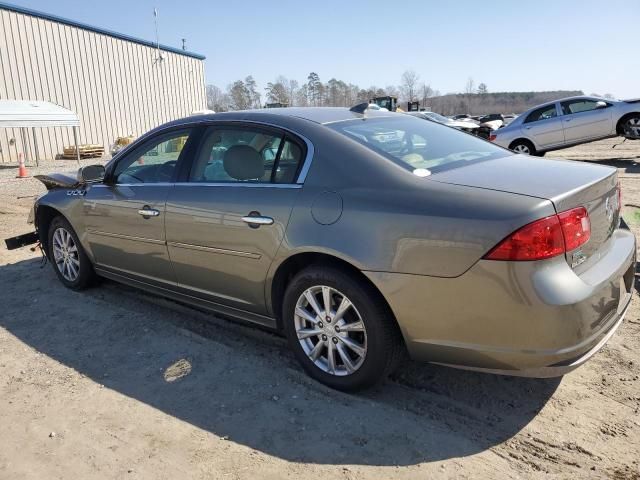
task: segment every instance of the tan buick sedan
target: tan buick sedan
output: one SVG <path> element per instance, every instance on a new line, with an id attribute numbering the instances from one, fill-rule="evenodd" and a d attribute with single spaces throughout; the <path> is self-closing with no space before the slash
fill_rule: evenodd
<path id="1" fill-rule="evenodd" d="M 83 289 L 99 275 L 222 314 L 283 331 L 303 368 L 314 378 L 336 389 L 351 390 L 367 387 L 389 374 L 406 351 L 414 359 L 503 374 L 541 376 L 561 375 L 580 365 L 603 346 L 621 323 L 633 291 L 636 241 L 620 217 L 620 189 L 615 168 L 519 155 L 455 129 L 402 114 L 367 111 L 365 105 L 351 109 L 295 108 L 215 114 L 188 118 L 157 127 L 114 157 L 106 166 L 84 167 L 76 180 L 60 174 L 40 177 L 49 190 L 34 203 L 35 233 L 8 241 L 13 245 L 40 240 L 60 281 L 69 288 Z"/>

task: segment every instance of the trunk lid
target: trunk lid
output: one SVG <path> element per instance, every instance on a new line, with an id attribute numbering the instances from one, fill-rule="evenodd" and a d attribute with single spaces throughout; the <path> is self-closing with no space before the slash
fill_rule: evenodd
<path id="1" fill-rule="evenodd" d="M 435 174 L 428 178 L 433 181 L 468 186 L 525 195 L 550 200 L 554 205 L 558 213 L 581 206 L 588 210 L 591 226 L 590 240 L 575 251 L 567 252 L 567 261 L 573 266 L 580 264 L 597 252 L 609 238 L 619 223 L 619 201 L 617 191 L 617 172 L 615 168 L 581 162 L 558 160 L 521 155 L 515 155 L 477 163 Z"/>

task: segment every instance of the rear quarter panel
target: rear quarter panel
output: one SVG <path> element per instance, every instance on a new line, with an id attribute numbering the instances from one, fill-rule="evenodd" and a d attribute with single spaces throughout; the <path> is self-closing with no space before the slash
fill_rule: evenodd
<path id="1" fill-rule="evenodd" d="M 283 242 L 274 262 L 273 271 L 285 259 L 299 252 L 318 251 L 332 254 L 349 262 L 361 270 L 394 272 L 445 277 L 460 276 L 502 239 L 517 228 L 538 218 L 556 213 L 551 202 L 538 198 L 471 187 L 444 184 L 418 177 L 390 160 L 325 127 L 321 137 L 313 139 L 316 152 L 309 174 L 294 208 Z M 329 225 L 317 222 L 317 205 L 325 203 L 341 209 Z M 323 202 L 327 196 L 341 201 Z"/>

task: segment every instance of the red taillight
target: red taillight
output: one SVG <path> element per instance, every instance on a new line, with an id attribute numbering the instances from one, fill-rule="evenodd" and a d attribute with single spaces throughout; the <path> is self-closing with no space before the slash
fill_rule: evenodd
<path id="1" fill-rule="evenodd" d="M 489 141 L 495 141 L 497 137 L 495 134 L 490 134 L 489 139 Z"/>
<path id="2" fill-rule="evenodd" d="M 587 242 L 590 236 L 590 223 L 587 211 L 583 206 L 541 219 L 526 225 L 510 235 L 493 248 L 484 258 L 490 260 L 526 261 L 547 259 L 575 249 Z"/>
<path id="3" fill-rule="evenodd" d="M 560 254 L 564 252 L 564 241 L 559 219 L 557 215 L 553 215 L 536 221 L 521 228 L 507 237 L 489 252 L 484 258 L 490 260 L 512 260 L 516 261 L 533 260 L 538 260 L 552 257 Z"/>
<path id="4" fill-rule="evenodd" d="M 579 207 L 558 214 L 564 237 L 566 251 L 571 251 L 581 246 L 589 240 L 591 231 L 589 217 L 587 211 L 584 207 Z"/>

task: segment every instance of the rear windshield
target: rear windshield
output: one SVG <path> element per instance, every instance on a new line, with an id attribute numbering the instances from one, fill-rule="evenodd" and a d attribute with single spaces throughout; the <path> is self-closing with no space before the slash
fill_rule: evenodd
<path id="1" fill-rule="evenodd" d="M 422 176 L 431 174 L 472 163 L 512 155 L 508 151 L 469 134 L 443 125 L 406 115 L 367 118 L 333 123 L 329 127 L 351 138 Z"/>

